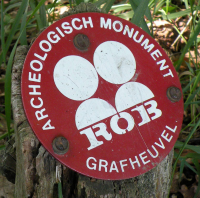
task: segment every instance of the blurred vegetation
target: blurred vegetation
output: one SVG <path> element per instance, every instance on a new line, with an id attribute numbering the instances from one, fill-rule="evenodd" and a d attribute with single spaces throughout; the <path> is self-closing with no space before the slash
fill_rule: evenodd
<path id="1" fill-rule="evenodd" d="M 173 45 L 181 40 L 184 46 L 177 50 L 171 49 L 172 54 L 179 54 L 178 58 L 173 61 L 173 63 L 179 76 L 183 91 L 184 97 L 184 118 L 182 131 L 180 133 L 180 137 L 175 146 L 175 150 L 173 172 L 172 179 L 175 171 L 179 170 L 180 178 L 186 166 L 199 176 L 198 186 L 195 197 L 200 193 L 200 146 L 198 145 L 200 141 L 200 121 L 199 117 L 200 113 L 200 55 L 199 57 L 200 50 L 199 46 L 200 38 L 199 31 L 200 33 L 200 1 L 196 0 L 128 0 L 71 0 L 68 1 L 64 0 L 20 0 L 1 0 L 1 18 L 0 22 L 1 28 L 0 36 L 1 40 L 0 59 L 0 85 L 4 85 L 4 88 L 1 88 L 0 99 L 1 103 L 0 108 L 0 116 L 2 120 L 6 120 L 6 132 L 0 136 L 0 140 L 7 140 L 13 132 L 12 125 L 11 98 L 11 70 L 16 47 L 19 45 L 25 45 L 29 44 L 39 31 L 50 25 L 56 20 L 58 20 L 61 13 L 83 2 L 91 2 L 106 12 L 130 21 L 138 26 L 154 37 L 154 25 L 156 21 L 164 20 L 173 27 L 177 35 Z M 181 30 L 176 23 L 176 19 L 184 19 L 185 22 Z M 189 29 L 189 35 L 185 37 L 184 32 Z M 187 149 L 191 150 L 185 155 L 181 155 Z M 0 149 L 5 149 L 4 144 L 1 144 Z M 192 164 L 187 161 L 192 158 Z M 197 138 L 197 142 L 193 141 Z M 196 143 L 191 144 L 192 141 Z"/>

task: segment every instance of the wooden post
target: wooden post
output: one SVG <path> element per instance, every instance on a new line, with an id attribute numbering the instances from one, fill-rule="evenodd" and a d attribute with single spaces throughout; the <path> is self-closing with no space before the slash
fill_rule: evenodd
<path id="1" fill-rule="evenodd" d="M 29 48 L 28 46 L 21 46 L 17 48 L 12 73 L 12 103 L 15 129 L 16 145 L 16 170 L 15 193 L 15 198 L 24 198 L 28 197 L 37 198 L 54 198 L 58 197 L 58 182 L 62 182 L 63 198 L 76 197 L 84 198 L 89 197 L 121 197 L 152 198 L 167 198 L 170 187 L 170 178 L 172 167 L 173 151 L 171 151 L 167 157 L 156 167 L 150 171 L 137 177 L 125 180 L 117 181 L 107 181 L 94 179 L 79 174 L 62 165 L 49 154 L 38 141 L 31 128 L 24 113 L 21 97 L 21 90 L 20 86 L 21 80 L 21 75 L 24 61 Z M 77 9 L 71 9 L 66 15 L 84 12 L 99 12 L 99 10 L 91 4 L 81 4 L 75 8 Z"/>

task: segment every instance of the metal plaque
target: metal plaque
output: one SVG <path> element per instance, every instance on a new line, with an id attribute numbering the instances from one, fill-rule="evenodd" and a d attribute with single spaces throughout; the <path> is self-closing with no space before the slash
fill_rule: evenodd
<path id="1" fill-rule="evenodd" d="M 181 87 L 177 74 L 170 60 L 162 49 L 154 39 L 140 28 L 125 20 L 111 15 L 100 13 L 83 13 L 69 16 L 56 22 L 42 32 L 32 45 L 25 60 L 22 76 L 22 99 L 27 118 L 35 134 L 45 148 L 58 160 L 63 164 L 80 173 L 91 177 L 112 180 L 126 179 L 140 175 L 150 170 L 163 160 L 173 147 L 181 129 L 183 114 L 183 101 Z"/>

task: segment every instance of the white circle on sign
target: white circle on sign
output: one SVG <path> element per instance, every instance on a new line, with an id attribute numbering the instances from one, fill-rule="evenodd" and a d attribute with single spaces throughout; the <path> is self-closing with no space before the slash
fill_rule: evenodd
<path id="1" fill-rule="evenodd" d="M 98 75 L 95 69 L 91 63 L 87 60 L 79 56 L 72 55 L 64 57 L 58 61 L 54 69 L 54 71 L 53 76 L 55 84 L 58 89 L 62 94 L 70 99 L 78 101 L 84 100 L 90 98 L 96 91 L 98 87 Z"/>
<path id="2" fill-rule="evenodd" d="M 152 91 L 146 86 L 141 83 L 135 82 L 129 82 L 127 83 L 122 85 L 118 90 L 115 97 L 115 103 L 117 111 L 120 112 L 125 110 L 138 104 L 150 99 L 154 97 L 154 95 Z"/>
<path id="3" fill-rule="evenodd" d="M 116 84 L 122 84 L 127 82 L 134 76 L 136 68 L 136 62 L 134 57 L 131 51 L 123 44 L 119 42 L 113 41 L 106 41 L 99 45 L 96 49 L 94 53 L 94 57 L 93 58 L 95 67 L 99 75 L 105 80 L 111 83 Z"/>
<path id="4" fill-rule="evenodd" d="M 121 112 L 121 113 L 118 114 L 120 115 L 115 115 L 111 118 L 110 123 L 110 125 L 113 131 L 117 134 L 122 135 L 120 134 L 125 134 L 127 129 L 127 131 L 131 131 L 134 127 L 135 123 L 133 118 L 129 113 L 125 112 Z M 117 123 L 120 118 L 124 118 L 128 123 L 128 125 L 126 129 L 121 129 L 118 125 Z"/>
<path id="5" fill-rule="evenodd" d="M 93 124 L 111 116 L 117 113 L 113 106 L 111 105 L 106 101 L 99 98 L 91 98 L 81 103 L 76 112 L 76 116 L 75 117 L 77 129 L 79 130 L 83 128 Z"/>

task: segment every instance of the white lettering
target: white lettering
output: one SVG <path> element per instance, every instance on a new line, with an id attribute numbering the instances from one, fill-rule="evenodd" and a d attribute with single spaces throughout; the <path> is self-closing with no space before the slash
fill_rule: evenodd
<path id="1" fill-rule="evenodd" d="M 51 121 L 50 118 L 42 128 L 43 130 L 47 130 L 54 129 L 56 128 L 50 124 Z"/>
<path id="2" fill-rule="evenodd" d="M 36 89 L 41 87 L 39 86 L 41 85 L 29 85 L 28 87 L 33 89 L 33 92 L 29 92 L 29 95 L 41 95 L 41 92 L 37 92 Z"/>
<path id="3" fill-rule="evenodd" d="M 148 51 L 149 52 L 154 48 L 154 44 L 147 45 L 149 44 L 149 39 L 145 39 L 142 43 L 141 46 L 144 46 L 144 49 Z M 148 49 L 149 50 L 147 50 L 147 49 Z"/>
<path id="4" fill-rule="evenodd" d="M 150 100 L 152 101 L 147 102 L 144 104 L 145 106 L 150 105 L 152 106 L 148 108 L 147 111 L 149 114 L 156 114 L 150 118 L 153 120 L 161 116 L 162 115 L 162 111 L 159 109 L 157 109 L 157 102 L 154 100 Z"/>
<path id="5" fill-rule="evenodd" d="M 56 27 L 56 29 L 61 36 L 64 37 L 65 36 L 62 31 L 61 31 L 59 27 Z"/>
<path id="6" fill-rule="evenodd" d="M 93 157 L 89 157 L 86 162 L 86 164 L 87 168 L 92 170 L 96 170 L 96 164 L 95 163 L 91 163 L 92 166 L 89 165 L 89 161 L 92 160 L 95 162 L 97 162 L 97 160 Z"/>
<path id="7" fill-rule="evenodd" d="M 32 70 L 37 71 L 41 71 L 43 68 L 43 66 L 41 62 L 37 60 L 33 60 L 30 62 L 30 66 Z M 39 68 L 36 68 L 35 65 L 38 64 L 39 66 Z"/>
<path id="8" fill-rule="evenodd" d="M 94 128 L 92 129 L 98 128 L 100 129 L 96 132 L 95 133 L 95 134 L 97 137 L 102 136 L 108 141 L 112 139 L 112 134 L 107 132 L 107 127 L 105 123 L 101 123 L 97 124 L 91 127 Z"/>
<path id="9" fill-rule="evenodd" d="M 43 57 L 39 55 L 36 53 L 34 53 L 34 56 L 38 58 L 43 61 L 45 61 L 47 56 L 47 53 L 45 53 Z"/>
<path id="10" fill-rule="evenodd" d="M 173 137 L 171 134 L 171 137 L 169 138 L 168 139 L 169 133 L 166 133 L 165 135 L 166 130 L 165 129 L 161 135 L 161 137 L 162 137 L 168 142 L 170 142 Z"/>
<path id="11" fill-rule="evenodd" d="M 95 136 L 91 128 L 88 128 L 80 132 L 81 135 L 84 134 L 86 135 L 90 143 L 90 147 L 86 148 L 89 150 L 93 149 L 94 148 L 103 144 L 103 141 L 98 141 Z"/>
<path id="12" fill-rule="evenodd" d="M 119 172 L 118 168 L 115 161 L 112 161 L 109 172 L 112 172 L 113 170 L 117 172 Z"/>
<path id="13" fill-rule="evenodd" d="M 158 157 L 159 153 L 155 147 L 154 146 L 153 144 L 152 147 L 156 154 L 154 156 L 152 153 L 148 148 L 147 150 L 149 154 L 150 154 L 152 158 L 154 158 Z"/>
<path id="14" fill-rule="evenodd" d="M 103 28 L 107 29 L 107 28 L 111 29 L 111 19 L 107 19 L 106 23 L 105 20 L 102 16 L 100 19 L 100 27 Z"/>
<path id="15" fill-rule="evenodd" d="M 57 43 L 60 39 L 60 38 L 55 32 L 51 31 L 49 32 L 48 32 L 47 36 L 48 40 L 52 43 Z M 55 35 L 52 37 L 51 39 L 51 35 Z M 52 38 L 53 38 L 53 39 L 52 40 Z"/>
<path id="16" fill-rule="evenodd" d="M 124 164 L 122 163 L 127 161 L 127 159 L 125 159 L 123 160 L 118 161 L 120 162 L 121 169 L 123 173 L 124 171 L 124 166 L 127 166 L 129 164 Z"/>
<path id="17" fill-rule="evenodd" d="M 151 121 L 143 105 L 140 106 L 135 108 L 130 111 L 138 111 L 142 119 L 142 122 L 141 122 L 137 125 L 141 126 Z"/>
<path id="18" fill-rule="evenodd" d="M 173 129 L 168 126 L 166 126 L 166 128 L 174 133 L 176 132 L 177 126 L 173 127 L 175 128 Z"/>
<path id="19" fill-rule="evenodd" d="M 116 32 L 121 32 L 123 28 L 123 24 L 119 21 L 114 21 L 113 24 L 113 28 L 115 31 Z M 118 25 L 119 25 L 119 28 L 115 27 Z"/>
<path id="20" fill-rule="evenodd" d="M 89 24 L 92 29 L 93 27 L 93 25 L 91 17 L 88 17 L 88 21 L 86 21 L 85 17 L 82 17 L 82 21 L 83 21 L 84 28 L 87 28 L 87 24 Z"/>
<path id="21" fill-rule="evenodd" d="M 105 170 L 105 172 L 107 172 L 107 168 L 108 162 L 106 160 L 100 159 L 99 162 L 99 171 L 101 171 L 102 166 Z"/>
<path id="22" fill-rule="evenodd" d="M 140 157 L 144 165 L 150 162 L 150 160 L 146 161 L 144 160 L 148 157 L 144 154 L 146 154 L 145 150 L 144 152 L 139 154 Z M 144 155 L 145 155 L 145 156 L 144 157 Z"/>
<path id="23" fill-rule="evenodd" d="M 34 81 L 34 82 L 41 82 L 41 74 L 38 74 L 38 78 L 35 73 L 33 73 L 33 76 L 31 72 L 29 72 L 29 77 L 28 78 L 29 81 Z M 32 75 L 32 76 L 31 75 Z"/>
<path id="24" fill-rule="evenodd" d="M 157 65 L 161 64 L 160 68 L 160 72 L 161 71 L 168 68 L 170 66 L 166 65 L 165 67 L 166 59 L 164 59 L 156 63 Z"/>
<path id="25" fill-rule="evenodd" d="M 72 20 L 71 24 L 72 22 L 72 27 L 77 30 L 81 30 L 83 27 L 83 25 L 80 25 L 79 27 L 75 25 L 75 22 L 79 22 L 82 21 L 78 18 L 76 18 L 72 19 Z"/>
<path id="26" fill-rule="evenodd" d="M 35 112 L 35 115 L 38 121 L 48 117 L 48 115 L 43 115 L 43 113 L 45 110 L 45 108 L 42 109 Z"/>
<path id="27" fill-rule="evenodd" d="M 145 35 L 141 35 L 139 39 L 136 38 L 139 32 L 140 31 L 136 31 L 133 37 L 133 40 L 138 43 L 140 43 L 142 40 L 144 36 Z"/>
<path id="28" fill-rule="evenodd" d="M 113 131 L 118 134 L 125 134 L 126 132 L 126 130 L 131 131 L 134 127 L 134 120 L 132 116 L 129 113 L 125 112 L 121 112 L 123 113 L 119 113 L 119 115 L 116 115 L 112 117 L 110 121 L 110 125 Z M 118 126 L 118 122 L 120 118 L 122 118 L 126 120 L 128 123 L 128 125 L 126 129 L 122 129 Z M 120 117 L 119 116 L 120 114 Z"/>
<path id="29" fill-rule="evenodd" d="M 45 52 L 49 52 L 52 48 L 51 44 L 47 41 L 46 40 L 42 40 L 41 42 L 40 40 L 39 46 L 41 50 Z M 43 44 L 46 44 L 47 46 L 47 48 L 44 47 Z"/>
<path id="30" fill-rule="evenodd" d="M 40 102 L 41 103 L 37 105 L 33 104 L 34 99 L 33 97 L 30 101 L 31 106 L 34 108 L 41 108 L 43 105 L 43 101 L 39 96 L 38 99 Z"/>
<path id="31" fill-rule="evenodd" d="M 63 22 L 61 25 L 61 27 L 66 31 L 63 31 L 67 34 L 68 34 L 72 33 L 73 29 L 71 26 L 70 27 L 68 22 Z"/>
<path id="32" fill-rule="evenodd" d="M 165 149 L 165 147 L 161 139 L 162 138 L 159 138 L 160 144 L 156 142 L 154 144 L 163 149 Z"/>
<path id="33" fill-rule="evenodd" d="M 172 73 L 171 69 L 169 69 L 169 73 L 162 75 L 165 77 L 169 76 L 174 77 L 173 73 Z"/>
<path id="34" fill-rule="evenodd" d="M 134 164 L 138 163 L 137 164 L 139 168 L 141 166 L 139 160 L 137 156 L 135 156 L 135 161 L 131 161 L 133 160 L 130 158 L 129 159 L 131 165 L 134 170 L 135 168 Z"/>
<path id="35" fill-rule="evenodd" d="M 160 55 L 161 56 L 162 56 L 161 52 L 157 49 L 155 51 L 150 54 L 155 61 L 157 56 L 158 59 Z M 156 57 L 155 58 L 155 56 L 156 56 Z"/>
<path id="36" fill-rule="evenodd" d="M 132 38 L 134 30 L 134 28 L 131 28 L 131 32 L 130 30 L 128 26 L 129 25 L 125 25 L 124 31 L 123 32 L 123 36 L 124 34 L 125 36 L 127 31 L 128 33 L 129 38 Z"/>

